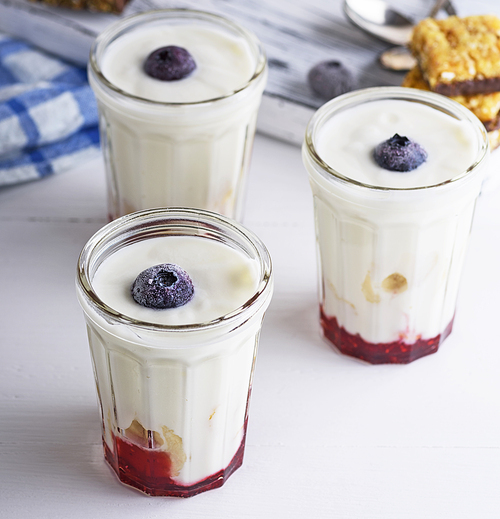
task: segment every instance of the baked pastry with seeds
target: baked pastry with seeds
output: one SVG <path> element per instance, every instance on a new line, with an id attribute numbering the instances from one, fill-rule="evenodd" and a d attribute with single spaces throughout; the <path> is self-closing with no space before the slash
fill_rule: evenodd
<path id="1" fill-rule="evenodd" d="M 500 91 L 500 19 L 492 15 L 478 15 L 461 18 L 454 16 L 439 20 L 427 18 L 418 23 L 412 34 L 410 47 L 431 90 L 447 96 L 471 95 L 488 93 Z"/>

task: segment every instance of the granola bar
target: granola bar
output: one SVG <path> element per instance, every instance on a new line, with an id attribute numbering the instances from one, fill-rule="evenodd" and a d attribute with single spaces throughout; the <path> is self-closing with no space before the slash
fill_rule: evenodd
<path id="1" fill-rule="evenodd" d="M 464 106 L 474 113 L 481 121 L 484 125 L 487 131 L 491 131 L 500 129 L 500 92 L 493 92 L 495 93 L 469 95 L 449 96 Z M 411 69 L 403 79 L 402 86 L 424 90 L 430 90 L 429 84 L 425 80 L 418 66 Z"/>
<path id="2" fill-rule="evenodd" d="M 410 47 L 431 90 L 448 96 L 469 95 L 500 91 L 500 19 L 491 15 L 479 15 L 461 18 L 453 16 L 440 20 L 429 18 L 422 20 L 415 28 L 412 34 Z"/>
<path id="3" fill-rule="evenodd" d="M 499 147 L 500 145 L 500 130 L 493 130 L 495 131 L 491 131 L 487 132 L 487 134 L 490 146 L 490 149 L 493 150 Z"/>
<path id="4" fill-rule="evenodd" d="M 128 0 L 30 0 L 33 2 L 37 2 L 56 7 L 69 8 L 79 10 L 86 10 L 98 12 L 118 13 L 122 12 Z"/>

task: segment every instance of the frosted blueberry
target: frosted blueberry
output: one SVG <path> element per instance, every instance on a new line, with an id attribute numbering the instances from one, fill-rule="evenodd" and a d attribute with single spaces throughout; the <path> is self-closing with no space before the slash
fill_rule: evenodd
<path id="1" fill-rule="evenodd" d="M 144 71 L 151 77 L 164 81 L 169 81 L 182 79 L 186 77 L 194 71 L 196 67 L 196 63 L 190 53 L 184 48 L 176 46 L 167 46 L 155 50 L 148 56 L 144 64 Z"/>
<path id="2" fill-rule="evenodd" d="M 402 172 L 408 172 L 414 170 L 427 160 L 427 152 L 417 143 L 404 136 L 400 136 L 397 132 L 394 136 L 376 146 L 373 153 L 374 158 L 378 165 L 386 170 Z"/>
<path id="3" fill-rule="evenodd" d="M 194 293 L 194 289 L 192 281 L 186 271 L 174 264 L 159 264 L 145 270 L 138 275 L 131 287 L 132 296 L 137 303 L 143 306 L 156 309 L 175 308 L 183 305 L 190 301 Z"/>
<path id="4" fill-rule="evenodd" d="M 355 82 L 352 73 L 339 61 L 332 60 L 330 61 L 324 61 L 317 64 L 308 72 L 308 81 L 311 88 L 315 93 L 324 99 L 328 100 L 352 90 L 355 88 Z"/>

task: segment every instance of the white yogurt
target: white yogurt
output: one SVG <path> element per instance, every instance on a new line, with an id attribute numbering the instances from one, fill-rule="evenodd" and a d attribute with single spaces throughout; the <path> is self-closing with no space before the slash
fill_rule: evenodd
<path id="1" fill-rule="evenodd" d="M 238 251 L 218 242 L 196 237 L 183 237 L 173 236 L 151 239 L 135 243 L 116 252 L 99 267 L 93 279 L 94 289 L 104 303 L 122 314 L 144 322 L 168 325 L 181 325 L 203 323 L 219 318 L 239 308 L 255 294 L 259 281 L 259 265 Z M 179 266 L 188 272 L 195 288 L 193 298 L 186 304 L 177 308 L 158 310 L 147 308 L 135 302 L 130 291 L 133 282 L 139 273 L 148 268 L 163 263 L 172 263 Z"/>
<path id="2" fill-rule="evenodd" d="M 373 186 L 397 188 L 420 187 L 438 184 L 462 174 L 466 168 L 474 162 L 477 152 L 477 147 L 474 128 L 467 121 L 455 119 L 428 106 L 400 100 L 382 100 L 375 102 L 361 104 L 341 112 L 324 124 L 317 136 L 316 147 L 319 154 L 328 165 L 347 178 Z M 415 170 L 408 172 L 395 172 L 384 169 L 375 162 L 372 152 L 380 143 L 392 137 L 396 133 L 417 142 L 428 154 L 427 160 Z"/>
<path id="3" fill-rule="evenodd" d="M 402 342 L 409 345 L 420 339 L 427 340 L 442 334 L 453 320 L 461 273 L 476 200 L 482 180 L 486 143 L 481 126 L 460 106 L 436 95 L 406 94 L 400 88 L 373 88 L 339 98 L 319 109 L 309 126 L 303 157 L 309 176 L 314 199 L 320 278 L 320 304 L 327 317 L 336 319 L 340 327 L 372 344 Z M 428 153 L 428 161 L 412 172 L 390 172 L 379 167 L 372 157 L 374 146 L 396 134 L 415 139 Z M 460 177 L 464 178 L 438 187 L 427 187 Z M 467 175 L 466 171 L 480 159 L 480 164 Z M 443 109 L 457 114 L 458 119 L 445 113 Z M 345 103 L 341 111 L 334 110 L 340 103 Z M 315 160 L 312 147 L 322 162 Z M 361 187 L 358 182 L 376 187 Z M 426 105 L 433 102 L 437 109 Z"/>
<path id="4" fill-rule="evenodd" d="M 255 59 L 250 46 L 246 40 L 229 32 L 198 24 L 187 23 L 180 26 L 162 26 L 136 30 L 114 41 L 105 52 L 102 62 L 102 71 L 105 77 L 117 87 L 130 94 L 154 101 L 170 103 L 189 103 L 209 100 L 227 95 L 243 87 L 251 79 L 255 69 Z M 196 69 L 188 76 L 180 80 L 170 81 L 162 81 L 151 77 L 144 72 L 143 66 L 150 53 L 157 49 L 170 45 L 186 48 L 196 62 Z"/>
<path id="5" fill-rule="evenodd" d="M 261 324 L 272 293 L 268 256 L 254 256 L 211 237 L 216 232 L 204 223 L 199 228 L 211 236 L 161 236 L 122 245 L 105 258 L 91 277 L 92 290 L 105 305 L 127 317 L 119 318 L 97 307 L 79 286 L 79 299 L 85 313 L 103 423 L 103 438 L 110 452 L 117 458 L 116 437 L 141 445 L 134 435 L 137 430 L 150 431 L 148 438 L 155 438 L 155 448 L 167 452 L 172 462 L 171 479 L 181 488 L 196 484 L 227 468 L 244 442 L 249 398 Z M 177 308 L 158 310 L 144 308 L 133 300 L 130 290 L 135 277 L 146 268 L 163 263 L 175 263 L 188 272 L 194 284 L 194 296 L 186 305 Z M 218 318 L 217 323 L 206 324 Z"/>
<path id="6" fill-rule="evenodd" d="M 101 135 L 108 179 L 109 211 L 111 219 L 140 209 L 177 206 L 208 209 L 238 219 L 242 216 L 244 190 L 259 105 L 267 78 L 267 67 L 262 48 L 253 35 L 232 23 L 212 15 L 181 10 L 169 10 L 143 14 L 119 22 L 108 29 L 97 39 L 92 51 L 89 69 L 89 81 L 97 97 L 101 121 Z M 175 81 L 162 81 L 149 77 L 143 70 L 144 62 L 151 51 L 169 45 L 184 47 L 194 57 L 197 67 L 188 77 Z"/>

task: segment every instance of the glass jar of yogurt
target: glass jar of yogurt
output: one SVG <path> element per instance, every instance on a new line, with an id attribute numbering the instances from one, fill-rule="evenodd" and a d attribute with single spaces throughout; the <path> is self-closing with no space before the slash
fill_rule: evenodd
<path id="1" fill-rule="evenodd" d="M 180 206 L 207 209 L 237 219 L 242 217 L 245 187 L 260 100 L 267 80 L 267 61 L 261 44 L 253 34 L 234 22 L 206 12 L 182 9 L 170 9 L 143 13 L 123 19 L 107 28 L 96 40 L 91 49 L 89 65 L 89 81 L 96 96 L 99 108 L 101 142 L 106 166 L 109 215 L 111 219 L 146 208 Z M 188 52 L 195 64 L 195 69 L 180 79 L 159 79 L 146 73 L 145 63 L 155 50 L 173 46 L 179 47 Z"/>
<path id="2" fill-rule="evenodd" d="M 488 140 L 483 125 L 472 113 L 454 101 L 437 94 L 397 87 L 377 87 L 345 94 L 323 105 L 309 121 L 303 147 L 303 160 L 309 176 L 314 202 L 319 280 L 320 321 L 324 336 L 341 352 L 373 363 L 406 363 L 435 352 L 452 329 L 459 286 L 476 200 L 479 193 L 488 155 Z M 380 144 L 399 137 L 402 142 L 417 143 L 424 161 L 416 167 L 405 171 L 386 169 L 375 160 L 375 150 Z"/>
<path id="3" fill-rule="evenodd" d="M 220 486 L 242 464 L 248 416 L 248 409 L 261 325 L 273 292 L 273 276 L 270 257 L 264 245 L 255 235 L 230 219 L 207 211 L 171 208 L 137 212 L 118 219 L 104 227 L 89 240 L 79 258 L 77 276 L 77 295 L 85 315 L 101 416 L 105 458 L 122 482 L 151 495 L 188 497 Z M 140 273 L 156 265 L 176 265 L 186 272 L 195 290 L 184 304 L 168 308 L 156 308 L 137 302 L 135 287 Z"/>

